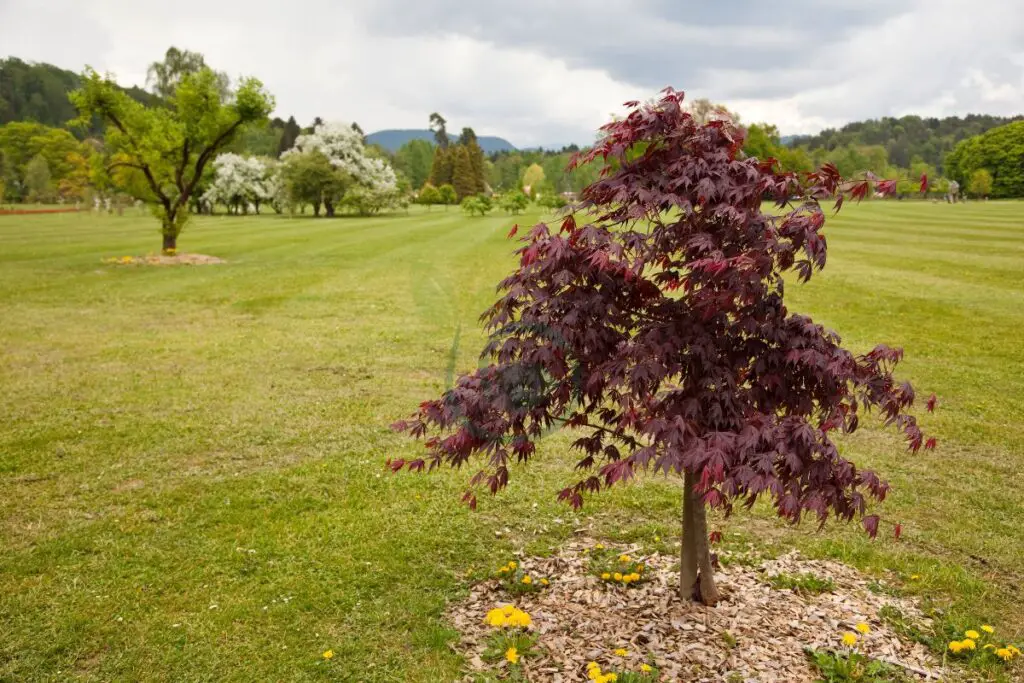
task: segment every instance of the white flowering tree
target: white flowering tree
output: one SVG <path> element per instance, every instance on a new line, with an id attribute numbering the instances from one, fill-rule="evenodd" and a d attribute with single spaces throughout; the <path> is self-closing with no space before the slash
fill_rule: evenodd
<path id="1" fill-rule="evenodd" d="M 203 196 L 204 201 L 214 204 L 219 203 L 223 204 L 233 213 L 247 213 L 251 205 L 258 215 L 261 203 L 272 199 L 270 184 L 271 166 L 266 160 L 255 157 L 246 157 L 232 153 L 226 153 L 218 156 L 214 161 L 214 178 L 210 187 Z"/>
<path id="2" fill-rule="evenodd" d="M 293 188 L 302 187 L 301 197 L 293 191 L 292 203 L 308 201 L 316 207 L 322 200 L 327 210 L 327 215 L 333 215 L 337 189 L 343 189 L 341 204 L 360 213 L 374 213 L 383 209 L 397 206 L 401 198 L 396 174 L 386 160 L 372 156 L 367 150 L 361 134 L 346 123 L 331 122 L 318 125 L 311 134 L 301 135 L 296 139 L 294 147 L 282 156 L 283 163 L 295 165 L 303 155 L 308 160 L 312 154 L 322 155 L 343 179 L 335 182 L 324 181 L 325 189 L 319 196 L 307 196 L 310 190 L 315 191 L 315 183 L 293 183 Z"/>

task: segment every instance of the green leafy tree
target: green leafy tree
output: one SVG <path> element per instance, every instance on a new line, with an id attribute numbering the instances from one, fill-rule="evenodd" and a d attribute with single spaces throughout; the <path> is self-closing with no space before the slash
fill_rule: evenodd
<path id="1" fill-rule="evenodd" d="M 982 134 L 960 142 L 945 160 L 949 177 L 957 181 L 963 186 L 968 186 L 975 172 L 980 169 L 985 169 L 992 177 L 992 186 L 989 195 L 992 198 L 1024 197 L 1024 120 L 989 130 Z"/>
<path id="2" fill-rule="evenodd" d="M 537 190 L 544 181 L 545 177 L 543 168 L 539 163 L 534 163 L 525 169 L 522 179 L 522 187 L 531 197 L 536 195 Z"/>
<path id="3" fill-rule="evenodd" d="M 395 153 L 393 165 L 395 169 L 404 173 L 408 177 L 412 187 L 421 187 L 430 179 L 435 146 L 426 140 L 414 139 L 403 144 Z"/>
<path id="4" fill-rule="evenodd" d="M 430 209 L 433 205 L 442 203 L 440 191 L 436 187 L 428 183 L 423 186 L 417 198 L 419 203 L 425 205 Z"/>
<path id="5" fill-rule="evenodd" d="M 453 170 L 452 184 L 460 201 L 466 197 L 477 194 L 477 185 L 468 148 L 464 145 L 457 145 L 452 148 L 455 155 Z"/>
<path id="6" fill-rule="evenodd" d="M 461 202 L 460 205 L 463 210 L 470 215 L 484 215 L 493 208 L 489 201 L 485 198 L 479 195 L 466 196 Z"/>
<path id="7" fill-rule="evenodd" d="M 265 120 L 273 107 L 273 100 L 257 79 L 244 79 L 230 98 L 223 97 L 219 76 L 207 67 L 196 72 L 180 75 L 166 107 L 147 108 L 125 95 L 110 77 L 102 77 L 92 69 L 87 69 L 82 78 L 82 88 L 72 93 L 71 98 L 79 112 L 78 124 L 85 125 L 94 117 L 100 117 L 107 125 L 106 144 L 112 155 L 108 170 L 118 169 L 122 187 L 131 189 L 133 196 L 153 204 L 161 223 L 164 250 L 176 249 L 178 236 L 189 218 L 188 203 L 198 186 L 205 170 L 216 154 L 231 142 L 243 126 Z M 126 176 L 140 177 L 144 182 L 128 181 Z"/>
<path id="8" fill-rule="evenodd" d="M 163 61 L 153 62 L 149 67 L 147 73 L 147 86 L 151 88 L 152 92 L 160 97 L 167 99 L 174 97 L 178 87 L 184 77 L 197 74 L 208 68 L 201 53 L 182 50 L 172 46 L 166 52 Z M 214 72 L 218 93 L 222 99 L 227 99 L 230 89 L 230 80 L 224 72 Z"/>
<path id="9" fill-rule="evenodd" d="M 523 192 L 519 190 L 512 190 L 502 195 L 499 201 L 499 206 L 503 209 L 514 215 L 525 210 L 529 204 L 529 200 Z"/>
<path id="10" fill-rule="evenodd" d="M 73 154 L 88 156 L 93 152 L 89 146 L 80 142 L 67 130 L 54 128 L 33 122 L 13 122 L 0 127 L 0 151 L 5 157 L 6 172 L 10 189 L 17 194 L 16 199 L 24 201 L 27 188 L 25 181 L 25 174 L 28 163 L 37 156 L 41 156 L 46 160 L 54 187 L 77 169 L 77 164 L 69 160 Z"/>
<path id="11" fill-rule="evenodd" d="M 453 185 L 449 184 L 444 184 L 437 188 L 441 199 L 441 203 L 445 205 L 446 209 L 450 206 L 456 204 L 458 201 L 458 197 Z"/>
<path id="12" fill-rule="evenodd" d="M 968 193 L 976 197 L 987 197 L 992 191 L 993 181 L 992 176 L 985 168 L 979 168 L 972 173 L 967 186 Z"/>
<path id="13" fill-rule="evenodd" d="M 334 216 L 337 204 L 343 199 L 351 183 L 348 177 L 333 166 L 327 156 L 316 149 L 304 152 L 294 152 L 286 156 L 281 165 L 281 171 L 289 202 L 294 206 L 312 205 L 314 216 L 319 216 L 322 205 L 328 217 Z"/>
<path id="14" fill-rule="evenodd" d="M 46 160 L 41 154 L 37 154 L 26 166 L 24 180 L 28 193 L 28 200 L 32 202 L 50 202 L 53 197 L 53 188 L 49 166 Z"/>

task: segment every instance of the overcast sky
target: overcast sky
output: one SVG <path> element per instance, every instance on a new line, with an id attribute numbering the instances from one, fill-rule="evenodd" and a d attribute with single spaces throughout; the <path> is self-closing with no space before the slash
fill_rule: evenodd
<path id="1" fill-rule="evenodd" d="M 103 0 L 0 0 L 0 56 L 11 55 L 79 71 L 85 64 L 114 73 L 121 84 L 143 84 L 147 64 L 161 57 L 169 44 L 204 53 L 210 65 L 233 76 L 257 75 L 277 98 L 277 115 L 294 115 L 304 126 L 314 117 L 357 122 L 368 132 L 384 128 L 425 128 L 430 112 L 441 112 L 454 130 L 469 124 L 480 134 L 499 134 L 518 146 L 590 143 L 597 128 L 628 99 L 647 99 L 667 85 L 726 104 L 746 122 L 774 122 L 784 134 L 811 132 L 864 118 L 913 113 L 938 116 L 973 112 L 1008 115 L 1024 112 L 1024 2 L 1020 0 L 635 0 L 521 0 L 501 3 L 485 0 Z"/>

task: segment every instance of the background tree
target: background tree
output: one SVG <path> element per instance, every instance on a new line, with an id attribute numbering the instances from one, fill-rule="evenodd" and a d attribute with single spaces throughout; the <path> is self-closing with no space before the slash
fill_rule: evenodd
<path id="1" fill-rule="evenodd" d="M 155 95 L 165 99 L 169 99 L 174 96 L 180 83 L 185 76 L 198 74 L 208 67 L 202 54 L 185 50 L 180 50 L 172 46 L 166 52 L 163 61 L 152 62 L 147 71 L 147 85 Z M 221 100 L 226 99 L 230 92 L 230 80 L 224 72 L 214 72 L 216 87 Z"/>
<path id="2" fill-rule="evenodd" d="M 436 146 L 425 140 L 414 139 L 403 144 L 396 152 L 394 156 L 394 167 L 406 175 L 412 187 L 421 187 L 430 179 L 432 166 Z"/>
<path id="3" fill-rule="evenodd" d="M 536 195 L 537 190 L 544 181 L 545 177 L 543 167 L 537 163 L 532 163 L 523 173 L 521 184 L 524 191 L 532 197 Z"/>
<path id="4" fill-rule="evenodd" d="M 427 182 L 422 188 L 417 198 L 419 203 L 427 206 L 429 210 L 434 205 L 442 203 L 440 193 L 437 188 Z"/>
<path id="5" fill-rule="evenodd" d="M 989 197 L 996 198 L 1024 197 L 1024 121 L 1020 121 L 989 130 L 982 134 L 960 142 L 945 160 L 949 177 L 958 181 L 966 187 L 977 169 L 985 169 L 992 177 L 992 186 Z"/>
<path id="6" fill-rule="evenodd" d="M 30 160 L 25 169 L 24 182 L 28 193 L 27 197 L 29 202 L 48 202 L 53 200 L 53 187 L 51 181 L 51 175 L 48 162 L 40 153 Z"/>
<path id="7" fill-rule="evenodd" d="M 112 79 L 103 77 L 90 68 L 82 76 L 82 88 L 70 95 L 80 114 L 78 123 L 85 125 L 94 117 L 101 117 L 107 124 L 106 144 L 113 154 L 110 169 L 118 168 L 142 178 L 145 182 L 127 182 L 125 174 L 120 174 L 122 186 L 131 186 L 135 197 L 154 204 L 161 223 L 164 251 L 176 249 L 178 236 L 189 218 L 187 206 L 207 166 L 221 149 L 231 142 L 243 125 L 264 120 L 273 108 L 273 99 L 256 79 L 243 79 L 237 91 L 226 101 L 222 94 L 222 82 L 212 70 L 204 68 L 197 72 L 184 74 L 175 80 L 176 87 L 166 107 L 147 108 L 130 98 L 118 89 Z"/>
<path id="8" fill-rule="evenodd" d="M 434 135 L 437 146 L 443 150 L 447 149 L 449 145 L 449 140 L 446 129 L 446 120 L 437 112 L 431 114 L 429 120 L 430 122 L 429 126 Z"/>
<path id="9" fill-rule="evenodd" d="M 972 196 L 980 198 L 988 196 L 992 191 L 993 182 L 991 174 L 985 168 L 978 168 L 971 175 L 968 184 L 968 191 Z"/>
<path id="10" fill-rule="evenodd" d="M 735 501 L 751 506 L 764 494 L 771 499 L 779 515 L 795 523 L 811 512 L 822 524 L 832 515 L 847 521 L 859 516 L 869 535 L 877 534 L 879 517 L 866 514 L 867 498 L 883 499 L 889 485 L 841 456 L 832 435 L 856 431 L 860 414 L 874 410 L 903 433 L 912 451 L 934 448 L 908 412 L 916 397 L 912 387 L 891 374 L 903 352 L 884 345 L 858 356 L 842 347 L 838 336 L 785 307 L 782 282 L 788 272 L 804 282 L 825 265 L 824 212 L 816 200 L 836 196 L 866 197 L 871 182 L 844 183 L 831 165 L 807 176 L 783 173 L 753 158 L 739 158 L 744 131 L 728 121 L 701 125 L 682 107 L 682 94 L 668 89 L 662 99 L 604 127 L 602 141 L 581 160 L 614 159 L 615 170 L 583 191 L 583 226 L 570 214 L 556 230 L 541 222 L 521 238 L 518 269 L 499 285 L 504 294 L 483 316 L 492 334 L 482 354 L 487 363 L 394 428 L 426 439 L 426 459 L 389 461 L 392 470 L 463 466 L 475 455 L 485 458 L 463 499 L 475 508 L 477 487 L 496 492 L 508 484 L 511 463 L 530 460 L 537 440 L 555 425 L 583 432 L 574 444 L 584 478 L 560 491 L 559 498 L 579 508 L 585 497 L 650 470 L 683 478 L 680 595 L 713 604 L 719 599 L 708 546 L 706 506 L 730 512 Z M 761 212 L 763 197 L 771 195 L 783 212 Z M 895 181 L 878 182 L 879 192 L 893 193 Z"/>
<path id="11" fill-rule="evenodd" d="M 472 195 L 466 197 L 461 201 L 460 205 L 463 211 L 470 215 L 476 215 L 483 216 L 493 208 L 493 206 L 487 197 L 479 195 Z"/>
<path id="12" fill-rule="evenodd" d="M 446 209 L 450 206 L 456 204 L 458 201 L 458 196 L 453 185 L 449 184 L 444 184 L 438 187 L 438 191 L 441 199 L 441 203 L 445 205 Z"/>
<path id="13" fill-rule="evenodd" d="M 297 123 L 294 117 L 290 116 L 283 126 L 277 152 L 278 157 L 293 147 L 298 136 L 302 134 L 302 129 Z"/>
<path id="14" fill-rule="evenodd" d="M 281 157 L 286 161 L 290 155 L 312 151 L 318 151 L 326 158 L 337 173 L 336 180 L 326 184 L 322 199 L 328 216 L 334 216 L 335 205 L 343 199 L 346 192 L 353 192 L 353 198 L 344 205 L 362 213 L 373 213 L 393 204 L 397 197 L 397 177 L 390 164 L 363 143 L 363 136 L 353 129 L 349 123 L 331 122 L 318 125 L 313 132 L 297 138 L 294 148 Z"/>
<path id="15" fill-rule="evenodd" d="M 456 149 L 443 148 L 436 145 L 433 152 L 433 158 L 429 178 L 429 182 L 438 187 L 452 183 L 454 175 L 454 164 L 456 153 Z"/>
<path id="16" fill-rule="evenodd" d="M 473 169 L 469 151 L 467 147 L 463 145 L 457 145 L 452 148 L 455 156 L 453 167 L 453 173 L 452 184 L 456 192 L 459 201 L 469 196 L 477 194 L 477 184 Z"/>
<path id="17" fill-rule="evenodd" d="M 328 216 L 334 216 L 336 205 L 344 195 L 349 183 L 348 178 L 331 164 L 330 159 L 323 153 L 315 148 L 305 151 L 295 150 L 283 157 L 280 171 L 291 207 L 309 204 L 312 208 L 315 217 L 320 215 L 321 205 L 325 208 Z"/>
<path id="18" fill-rule="evenodd" d="M 501 208 L 513 215 L 517 214 L 525 210 L 529 204 L 529 200 L 523 192 L 519 190 L 511 190 L 502 195 L 498 203 Z"/>
<path id="19" fill-rule="evenodd" d="M 485 158 L 483 150 L 478 143 L 476 135 L 472 128 L 467 127 L 462 129 L 462 133 L 459 139 L 459 145 L 466 148 L 473 176 L 474 188 L 474 193 L 484 193 L 487 187 L 485 168 Z"/>

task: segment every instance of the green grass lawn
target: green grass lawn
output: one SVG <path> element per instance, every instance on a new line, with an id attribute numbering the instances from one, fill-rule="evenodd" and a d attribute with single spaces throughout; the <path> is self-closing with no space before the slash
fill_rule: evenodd
<path id="1" fill-rule="evenodd" d="M 437 209 L 366 219 L 203 217 L 188 226 L 180 249 L 219 256 L 228 264 L 196 267 L 112 266 L 102 258 L 155 251 L 160 243 L 152 218 L 79 214 L 0 218 L 0 681 L 313 680 L 434 681 L 455 679 L 462 663 L 449 646 L 455 635 L 440 618 L 447 600 L 457 599 L 473 576 L 501 565 L 513 548 L 545 553 L 581 526 L 600 536 L 638 541 L 676 533 L 678 493 L 673 483 L 653 479 L 597 497 L 576 514 L 554 500 L 570 475 L 564 433 L 547 438 L 536 466 L 516 469 L 509 489 L 471 513 L 457 502 L 467 474 L 388 475 L 383 461 L 416 453 L 418 445 L 390 432 L 387 425 L 445 389 L 453 371 L 471 370 L 484 337 L 476 318 L 494 300 L 494 286 L 511 268 L 508 216 L 473 218 Z M 868 540 L 852 526 L 786 528 L 762 510 L 714 523 L 733 542 L 756 538 L 766 551 L 794 546 L 814 555 L 840 558 L 890 580 L 920 574 L 902 589 L 944 608 L 948 625 L 992 623 L 1008 638 L 1024 637 L 1024 436 L 1024 203 L 960 204 L 889 202 L 847 207 L 826 229 L 831 248 L 827 270 L 808 285 L 788 288 L 792 309 L 809 312 L 860 351 L 880 341 L 906 348 L 903 376 L 940 397 L 940 409 L 923 424 L 941 440 L 937 451 L 909 456 L 895 434 L 870 429 L 843 443 L 847 452 L 888 476 L 895 489 L 881 509 L 884 518 L 904 524 L 904 540 Z"/>

